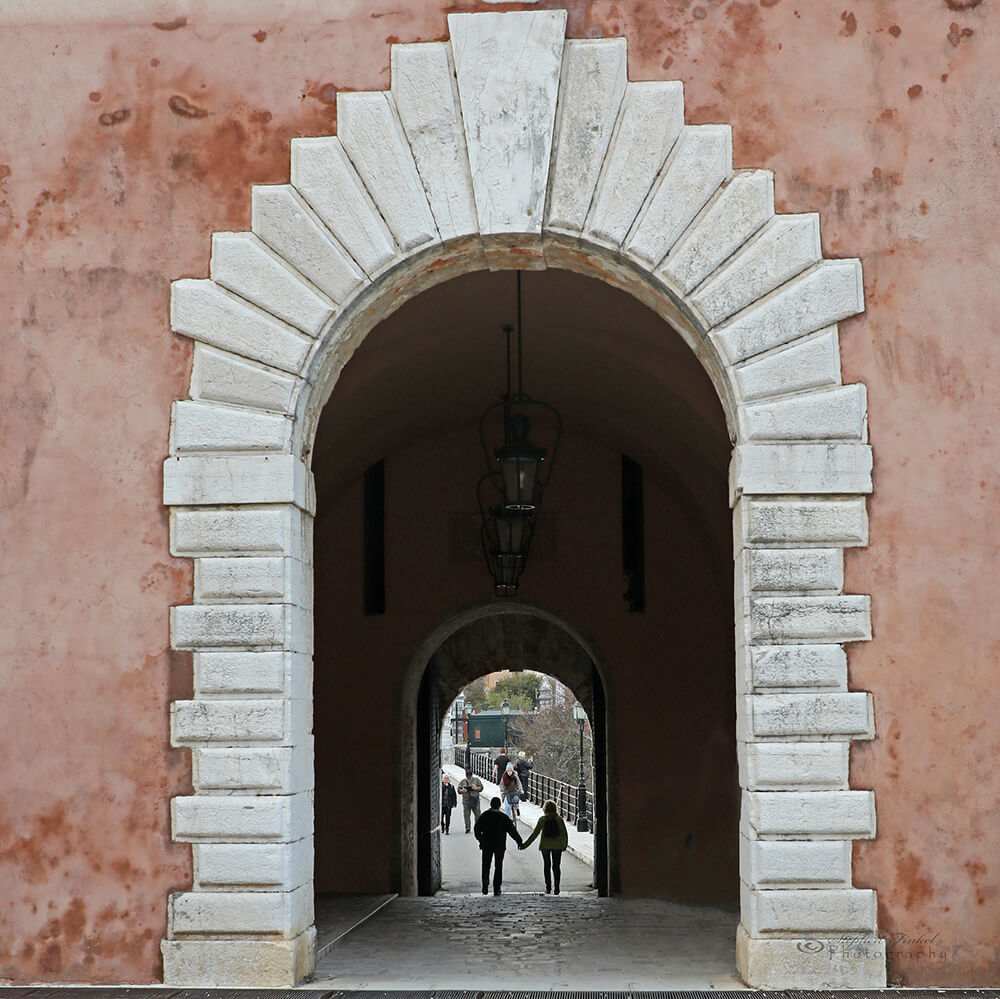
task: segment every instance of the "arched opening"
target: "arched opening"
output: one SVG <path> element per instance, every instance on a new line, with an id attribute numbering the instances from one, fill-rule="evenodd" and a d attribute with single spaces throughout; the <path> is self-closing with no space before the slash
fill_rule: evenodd
<path id="1" fill-rule="evenodd" d="M 338 861 L 406 893 L 416 892 L 415 850 L 401 847 L 416 832 L 403 807 L 404 712 L 419 694 L 404 666 L 434 621 L 468 603 L 483 577 L 462 563 L 463 529 L 440 531 L 441 505 L 420 517 L 421 501 L 464 493 L 467 438 L 457 428 L 462 392 L 487 365 L 456 332 L 399 338 L 356 383 L 352 407 L 345 366 L 372 330 L 416 294 L 485 268 L 565 268 L 633 294 L 685 341 L 627 317 L 632 300 L 615 302 L 615 326 L 588 340 L 602 309 L 589 311 L 551 358 L 580 422 L 561 459 L 559 527 L 548 536 L 586 539 L 535 565 L 523 598 L 586 626 L 607 653 L 610 703 L 623 707 L 616 671 L 646 663 L 631 704 L 637 714 L 732 688 L 712 667 L 717 643 L 734 651 L 740 788 L 740 915 L 735 962 L 745 981 L 769 987 L 884 985 L 885 945 L 877 936 L 875 892 L 852 886 L 851 840 L 875 836 L 874 794 L 849 788 L 848 744 L 875 735 L 870 694 L 848 690 L 846 644 L 871 638 L 870 598 L 844 592 L 844 548 L 867 545 L 866 495 L 872 488 L 864 385 L 842 385 L 837 323 L 863 310 L 860 262 L 822 259 L 817 216 L 776 216 L 768 171 L 735 169 L 726 125 L 684 125 L 681 83 L 627 81 L 625 39 L 565 40 L 565 10 L 449 15 L 450 42 L 394 47 L 391 93 L 339 94 L 338 136 L 292 140 L 291 184 L 253 190 L 253 233 L 215 234 L 210 280 L 181 280 L 172 285 L 172 329 L 197 340 L 190 398 L 174 405 L 163 501 L 171 507 L 171 552 L 195 559 L 194 603 L 171 609 L 171 644 L 195 652 L 195 698 L 172 705 L 172 739 L 192 748 L 193 794 L 172 800 L 172 835 L 195 846 L 195 884 L 170 897 L 163 977 L 172 984 L 295 984 L 314 964 L 313 885 L 331 873 L 313 847 L 312 651 L 317 651 L 317 695 L 348 710 L 319 720 L 317 744 L 325 755 L 373 715 L 389 715 L 371 774 L 393 817 L 366 827 L 367 868 L 355 841 Z M 407 593 L 407 619 L 387 637 L 369 624 L 352 629 L 351 546 L 312 545 L 317 490 L 344 524 L 362 507 L 348 470 L 353 458 L 390 506 L 400 496 L 399 531 L 382 537 L 385 552 L 404 545 L 383 590 Z M 600 619 L 620 595 L 608 526 L 617 472 L 626 456 L 645 471 L 645 524 L 661 530 L 661 567 L 681 573 L 660 614 Z M 653 737 L 656 753 L 690 761 L 680 773 L 700 787 L 684 724 L 693 725 L 699 746 L 711 735 L 690 710 L 611 732 L 631 752 Z M 713 511 L 722 500 L 731 440 L 727 495 L 733 508 L 735 623 L 691 631 L 715 603 L 712 566 L 728 567 L 730 537 Z M 673 890 L 677 859 L 658 830 L 634 851 L 619 850 L 622 894 L 661 860 L 654 876 Z M 662 786 L 640 767 L 624 771 L 621 799 L 650 806 Z M 353 638 L 313 642 L 314 607 L 317 639 L 336 614 Z M 458 553 L 447 573 L 432 575 L 419 557 Z M 727 796 L 711 793 L 690 815 L 708 820 Z M 872 946 L 844 957 L 843 933 L 861 934 Z M 648 812 L 618 823 L 619 831 L 652 826 Z M 334 412 L 337 430 L 316 436 L 320 414 Z M 369 665 L 390 658 L 389 685 Z M 365 451 L 390 453 L 394 456 L 366 467 Z M 546 320 L 571 314 L 575 302 L 565 301 Z M 707 861 L 699 890 L 721 869 Z M 684 848 L 713 840 L 692 830 Z M 362 664 L 343 681 L 332 668 Z M 354 551 L 356 578 L 368 543 Z"/>
<path id="2" fill-rule="evenodd" d="M 540 528 L 522 584 L 523 600 L 481 610 L 492 589 L 480 552 L 474 489 L 482 463 L 477 434 L 478 415 L 503 390 L 503 336 L 499 328 L 515 308 L 513 272 L 479 272 L 446 282 L 411 300 L 371 332 L 346 366 L 323 412 L 312 457 L 318 495 L 315 541 L 316 892 L 431 892 L 436 888 L 434 808 L 414 790 L 431 787 L 440 714 L 460 688 L 493 661 L 539 669 L 567 682 L 586 705 L 602 743 L 598 875 L 601 892 L 713 905 L 734 903 L 737 895 L 739 803 L 732 690 L 731 535 L 726 486 L 729 443 L 723 411 L 706 374 L 682 339 L 637 300 L 598 281 L 561 270 L 523 275 L 526 382 L 560 409 L 566 429 Z M 645 600 L 641 611 L 629 604 L 622 560 L 623 456 L 642 469 Z M 380 788 L 380 822 L 360 838 L 335 774 L 357 747 L 363 747 L 368 786 Z M 365 542 L 365 472 L 381 462 L 384 493 L 384 549 L 373 554 Z M 384 606 L 365 608 L 365 561 L 384 558 Z M 595 647 L 604 658 L 605 683 L 596 683 Z M 564 622 L 585 622 L 586 640 L 573 632 Z"/>

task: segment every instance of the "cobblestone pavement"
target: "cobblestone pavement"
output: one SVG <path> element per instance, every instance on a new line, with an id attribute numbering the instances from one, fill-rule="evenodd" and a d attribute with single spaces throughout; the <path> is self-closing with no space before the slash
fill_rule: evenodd
<path id="1" fill-rule="evenodd" d="M 585 990 L 740 989 L 733 967 L 737 912 L 651 900 L 601 899 L 590 889 L 591 869 L 576 859 L 565 855 L 561 896 L 544 895 L 540 854 L 534 846 L 520 853 L 512 843 L 506 854 L 503 895 L 481 895 L 478 849 L 473 835 L 465 835 L 460 810 L 453 814 L 452 834 L 442 837 L 443 890 L 431 898 L 397 898 L 338 941 L 320 961 L 310 988 L 366 989 Z"/>

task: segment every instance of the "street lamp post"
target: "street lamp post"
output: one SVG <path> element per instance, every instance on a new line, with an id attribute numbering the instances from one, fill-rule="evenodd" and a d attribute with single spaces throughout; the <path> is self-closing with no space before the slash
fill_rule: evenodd
<path id="1" fill-rule="evenodd" d="M 504 721 L 504 750 L 506 753 L 508 746 L 508 722 L 510 711 L 510 703 L 505 698 L 500 705 L 500 711 Z"/>
<path id="2" fill-rule="evenodd" d="M 465 721 L 465 734 L 466 738 L 465 755 L 465 769 L 468 773 L 472 765 L 471 748 L 471 726 L 467 707 L 463 709 L 463 717 Z"/>
<path id="3" fill-rule="evenodd" d="M 573 708 L 573 717 L 577 722 L 579 730 L 579 784 L 577 792 L 577 830 L 583 832 L 589 831 L 589 827 L 587 815 L 587 791 L 585 777 L 583 749 L 583 737 L 586 715 L 584 707 L 577 701 Z"/>

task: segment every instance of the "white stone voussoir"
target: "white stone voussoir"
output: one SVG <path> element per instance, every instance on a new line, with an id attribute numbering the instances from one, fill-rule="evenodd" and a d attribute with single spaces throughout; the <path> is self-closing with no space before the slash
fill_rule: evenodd
<path id="1" fill-rule="evenodd" d="M 839 548 L 793 548 L 789 549 L 745 549 L 739 557 L 747 566 L 749 587 L 754 593 L 767 592 L 821 591 L 836 592 L 842 591 L 844 582 L 843 551 Z"/>
<path id="2" fill-rule="evenodd" d="M 338 135 L 352 162 L 401 249 L 406 253 L 440 238 L 412 155 L 390 92 L 340 92 L 337 97 Z"/>
<path id="3" fill-rule="evenodd" d="M 870 445 L 850 443 L 815 444 L 811 443 L 771 444 L 748 443 L 735 445 L 730 465 L 730 487 L 731 503 L 742 494 L 770 495 L 868 493 L 872 492 L 872 451 Z"/>
<path id="4" fill-rule="evenodd" d="M 831 791 L 743 791 L 741 829 L 748 838 L 775 839 L 836 839 L 875 838 L 875 813 L 873 792 L 864 790 L 835 790 Z"/>
<path id="5" fill-rule="evenodd" d="M 867 438 L 867 396 L 865 387 L 859 383 L 742 406 L 740 413 L 740 440 L 765 441 L 819 440 L 864 442 Z"/>
<path id="6" fill-rule="evenodd" d="M 627 84 L 627 50 L 624 38 L 567 40 L 564 47 L 546 219 L 546 229 L 577 234 L 583 229 Z"/>
<path id="7" fill-rule="evenodd" d="M 300 381 L 295 377 L 230 353 L 195 343 L 190 398 L 233 404 L 259 410 L 286 413 L 290 410 L 294 390 Z"/>
<path id="8" fill-rule="evenodd" d="M 748 650 L 753 688 L 761 689 L 812 687 L 846 689 L 847 681 L 847 657 L 843 647 L 838 644 L 820 645 L 771 645 L 754 646 Z"/>
<path id="9" fill-rule="evenodd" d="M 450 46 L 446 43 L 393 45 L 391 52 L 391 88 L 398 114 L 442 241 L 479 233 L 464 131 L 462 126 Z"/>
<path id="10" fill-rule="evenodd" d="M 164 461 L 164 503 L 173 506 L 267 504 L 293 504 L 312 514 L 315 510 L 315 489 L 311 470 L 298 458 L 289 454 L 266 454 L 260 455 L 235 454 L 231 455 L 177 455 Z"/>
<path id="11" fill-rule="evenodd" d="M 849 743 L 845 741 L 824 741 L 820 742 L 783 741 L 779 742 L 737 742 L 740 786 L 749 790 L 839 790 L 848 788 L 849 764 Z"/>
<path id="12" fill-rule="evenodd" d="M 345 302 L 364 280 L 366 275 L 326 227 L 300 193 L 290 185 L 255 186 L 252 191 L 252 231 L 337 304 Z"/>
<path id="13" fill-rule="evenodd" d="M 180 842 L 216 841 L 293 842 L 313 835 L 313 813 L 311 795 L 306 792 L 287 795 L 197 795 L 174 797 L 171 802 L 173 839 Z"/>
<path id="14" fill-rule="evenodd" d="M 312 696 L 312 659 L 308 654 L 283 651 L 240 651 L 194 652 L 195 693 L 196 697 L 234 697 L 261 694 L 280 694 L 293 699 L 306 700 Z"/>
<path id="15" fill-rule="evenodd" d="M 329 137 L 292 139 L 291 182 L 357 264 L 371 277 L 394 260 L 399 255 L 393 236 L 356 171 L 338 137 Z"/>
<path id="16" fill-rule="evenodd" d="M 724 358 L 730 363 L 736 363 L 835 323 L 863 311 L 863 288 L 860 262 L 856 260 L 823 260 L 814 267 L 783 285 L 712 331 L 710 335 Z"/>
<path id="17" fill-rule="evenodd" d="M 628 82 L 585 225 L 586 235 L 595 242 L 617 249 L 625 239 L 665 159 L 683 127 L 683 88 L 680 82 Z"/>
<path id="18" fill-rule="evenodd" d="M 242 890 L 273 890 L 277 888 L 289 891 L 311 881 L 312 875 L 313 841 L 311 837 L 289 844 L 253 843 L 197 844 L 192 845 L 196 888 L 238 887 Z"/>
<path id="19" fill-rule="evenodd" d="M 174 403 L 169 442 L 170 454 L 253 451 L 285 453 L 290 447 L 292 424 L 287 416 L 210 402 L 187 400 Z"/>
<path id="20" fill-rule="evenodd" d="M 740 880 L 751 889 L 842 887 L 850 886 L 852 865 L 852 844 L 848 841 L 773 841 L 753 840 L 740 836 Z"/>
<path id="21" fill-rule="evenodd" d="M 736 366 L 732 371 L 741 398 L 746 402 L 793 393 L 836 386 L 842 384 L 838 331 L 835 325 L 790 345 L 782 347 Z"/>
<path id="22" fill-rule="evenodd" d="M 239 747 L 196 746 L 192 752 L 192 775 L 195 791 L 199 793 L 216 790 L 282 794 L 313 790 L 313 742 L 311 736 L 299 732 L 292 735 L 295 746 Z M 304 729 L 308 724 L 308 704 L 297 712 L 304 716 L 298 724 Z M 295 729 L 296 719 L 289 719 L 289 727 Z"/>
<path id="23" fill-rule="evenodd" d="M 691 227 L 674 246 L 656 272 L 676 285 L 682 293 L 687 294 L 724 263 L 756 232 L 773 216 L 773 176 L 768 170 L 737 171 L 715 195 Z"/>
<path id="24" fill-rule="evenodd" d="M 294 374 L 301 372 L 313 342 L 311 338 L 267 312 L 209 280 L 195 279 L 182 279 L 173 282 L 171 290 L 171 326 L 172 330 L 195 340 Z"/>
<path id="25" fill-rule="evenodd" d="M 745 732 L 738 731 L 738 736 L 746 739 L 833 738 L 870 739 L 874 737 L 874 721 L 870 694 L 863 692 L 837 692 L 833 693 L 775 693 L 752 695 L 740 699 L 741 714 L 746 726 Z"/>
<path id="26" fill-rule="evenodd" d="M 193 746 L 205 743 L 220 743 L 228 745 L 267 743 L 290 746 L 307 739 L 311 730 L 311 705 L 309 701 L 275 698 L 271 699 L 209 700 L 174 701 L 171 707 L 171 743 L 177 746 Z"/>
<path id="27" fill-rule="evenodd" d="M 448 15 L 448 22 L 480 233 L 487 242 L 491 237 L 526 236 L 528 245 L 536 243 L 539 255 L 567 13 L 563 10 Z"/>
<path id="28" fill-rule="evenodd" d="M 752 600 L 750 611 L 750 643 L 764 645 L 789 643 L 824 644 L 871 640 L 870 599 L 867 595 L 848 595 L 834 596 L 790 596 L 757 597 Z"/>
<path id="29" fill-rule="evenodd" d="M 798 890 L 794 889 L 759 890 L 741 883 L 741 912 L 743 924 L 751 935 L 760 936 L 769 934 L 782 935 L 790 933 L 851 933 L 874 934 L 876 927 L 876 908 L 875 893 L 871 890 L 847 888 Z"/>
<path id="30" fill-rule="evenodd" d="M 734 520 L 735 533 L 734 546 L 736 552 L 745 547 L 829 547 L 854 547 L 868 545 L 868 525 L 865 501 L 859 497 L 820 499 L 779 500 L 745 495 L 736 506 Z"/>
<path id="31" fill-rule="evenodd" d="M 171 554 L 178 556 L 284 556 L 302 563 L 308 559 L 308 515 L 301 508 L 291 504 L 276 504 L 267 506 L 241 506 L 234 509 L 176 509 L 171 512 Z"/>
<path id="32" fill-rule="evenodd" d="M 313 922 L 313 894 L 311 883 L 286 892 L 231 892 L 223 891 L 179 893 L 172 895 L 168 918 L 169 931 L 172 936 L 185 934 L 242 933 L 277 934 L 287 939 L 297 936 Z"/>

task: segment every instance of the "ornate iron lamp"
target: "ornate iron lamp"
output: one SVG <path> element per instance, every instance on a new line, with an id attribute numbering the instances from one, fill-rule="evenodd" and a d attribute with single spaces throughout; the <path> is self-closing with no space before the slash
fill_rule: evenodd
<path id="1" fill-rule="evenodd" d="M 517 321 L 515 327 L 503 326 L 506 337 L 506 391 L 502 399 L 485 410 L 480 420 L 480 439 L 487 468 L 478 485 L 477 492 L 482 523 L 481 535 L 484 558 L 493 579 L 496 596 L 516 597 L 520 578 L 526 563 L 543 493 L 550 478 L 561 433 L 561 420 L 555 408 L 545 402 L 531 398 L 523 390 L 523 365 L 521 309 L 521 274 L 517 271 Z M 551 453 L 529 440 L 532 425 L 531 414 L 548 416 L 555 427 Z M 490 447 L 487 430 L 490 420 L 502 409 L 502 442 Z M 517 366 L 517 390 L 512 390 L 512 360 Z M 516 359 L 512 358 L 512 334 L 516 334 Z"/>
<path id="2" fill-rule="evenodd" d="M 508 701 L 505 699 L 501 702 L 500 711 L 504 721 L 504 753 L 506 753 L 509 744 L 508 731 L 508 723 L 511 707 Z"/>

